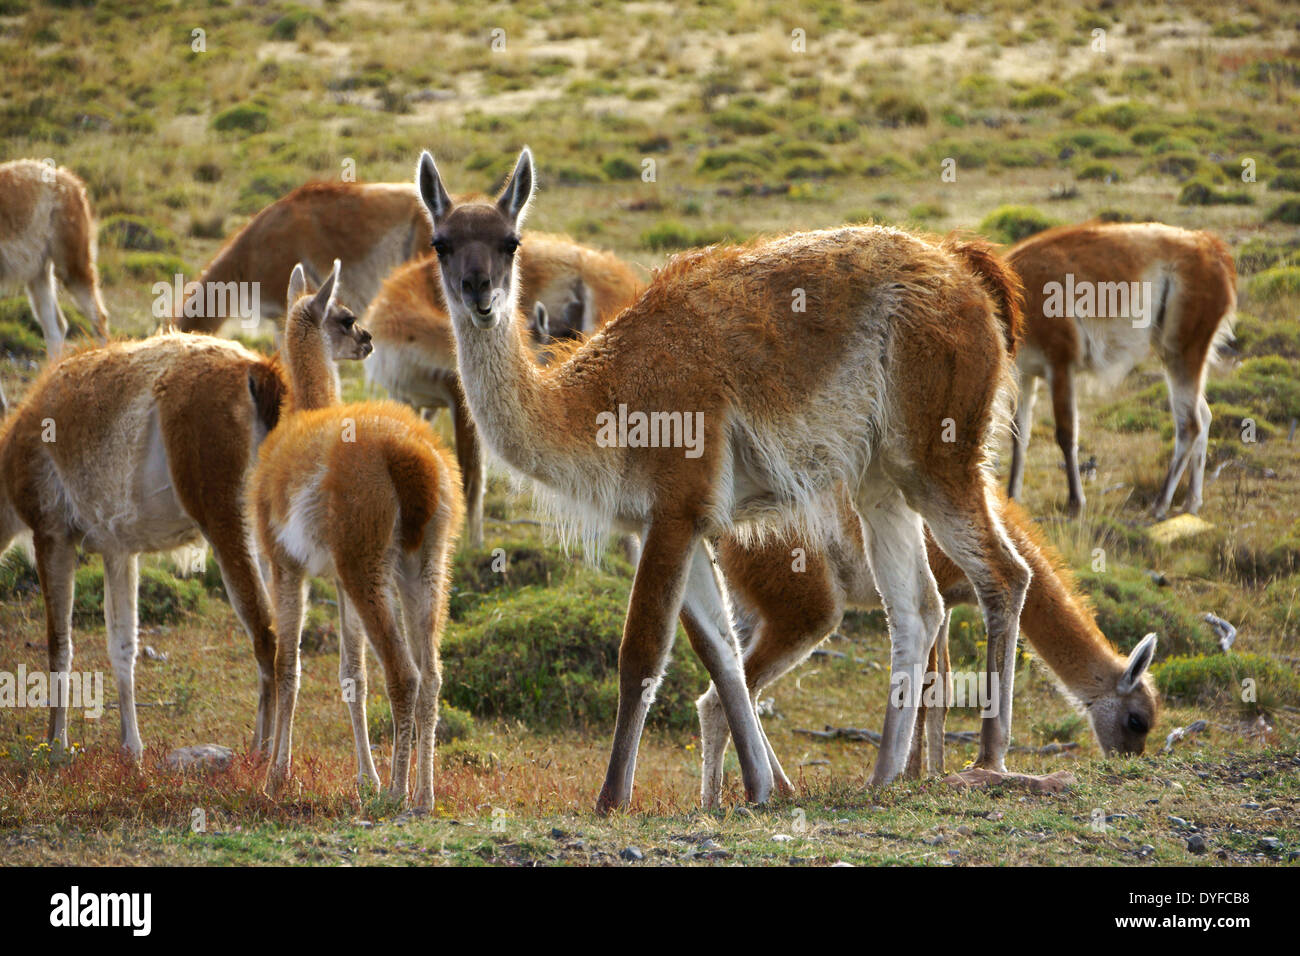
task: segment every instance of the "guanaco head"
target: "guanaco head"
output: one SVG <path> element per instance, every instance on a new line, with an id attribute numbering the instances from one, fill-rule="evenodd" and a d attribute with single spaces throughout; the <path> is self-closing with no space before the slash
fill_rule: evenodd
<path id="1" fill-rule="evenodd" d="M 1113 693 L 1103 695 L 1088 706 L 1087 713 L 1097 739 L 1106 753 L 1139 754 L 1143 752 L 1148 734 L 1154 725 L 1159 710 L 1159 699 L 1148 671 L 1156 650 L 1157 634 L 1149 633 L 1134 648 L 1117 680 Z"/>
<path id="2" fill-rule="evenodd" d="M 286 336 L 296 337 L 320 335 L 324 342 L 327 354 L 334 361 L 365 359 L 373 350 L 370 332 L 359 326 L 355 315 L 338 301 L 340 261 L 335 259 L 331 273 L 314 294 L 309 293 L 303 263 L 296 264 L 290 278 L 286 327 Z"/>
<path id="3" fill-rule="evenodd" d="M 520 228 L 533 191 L 534 176 L 531 151 L 524 147 L 511 178 L 495 202 L 481 200 L 452 203 L 432 157 L 426 150 L 420 157 L 416 178 L 417 188 L 433 223 L 432 246 L 438 257 L 445 298 L 454 321 L 468 318 L 475 328 L 488 330 L 511 318 L 516 300 L 515 254 L 520 247 Z"/>

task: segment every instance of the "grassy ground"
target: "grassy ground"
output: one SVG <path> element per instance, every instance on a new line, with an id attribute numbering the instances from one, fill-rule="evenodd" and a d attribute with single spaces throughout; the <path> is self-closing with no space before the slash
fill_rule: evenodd
<path id="1" fill-rule="evenodd" d="M 937 13 L 912 4 L 722 3 L 671 13 L 667 4 L 517 6 L 364 2 L 195 8 L 187 20 L 118 3 L 46 5 L 0 1 L 0 124 L 9 156 L 52 157 L 86 178 L 101 221 L 101 270 L 115 329 L 135 336 L 151 329 L 152 282 L 197 270 L 248 215 L 301 181 L 354 171 L 357 179 L 406 179 L 419 147 L 432 147 L 453 185 L 493 187 L 524 141 L 536 150 L 542 187 L 532 222 L 612 249 L 648 271 L 676 248 L 722 238 L 871 218 L 925 229 L 976 228 L 1006 242 L 1043 224 L 1104 214 L 1216 229 L 1234 246 L 1241 274 L 1240 367 L 1210 384 L 1215 416 L 1205 508 L 1210 532 L 1169 546 L 1151 541 L 1146 516 L 1173 444 L 1163 384 L 1154 365 L 1082 398 L 1081 459 L 1096 461 L 1084 520 L 1063 517 L 1065 486 L 1050 422 L 1041 416 L 1029 454 L 1026 503 L 1091 592 L 1107 635 L 1126 648 L 1149 629 L 1162 634 L 1157 675 L 1168 701 L 1146 757 L 1102 760 L 1087 729 L 1025 652 L 1017 687 L 1016 745 L 1078 744 L 1056 755 L 1014 752 L 1015 769 L 1074 772 L 1077 786 L 1057 797 L 1006 789 L 960 794 L 934 780 L 866 791 L 872 746 L 796 734 L 826 725 L 879 728 L 887 683 L 887 638 L 879 615 L 851 615 L 827 649 L 771 690 L 766 727 L 799 791 L 795 801 L 739 810 L 734 756 L 729 758 L 728 811 L 698 811 L 699 758 L 691 702 L 704 683 L 684 641 L 643 746 L 633 813 L 599 821 L 590 814 L 607 755 L 615 651 L 630 569 L 616 557 L 593 569 L 563 554 L 529 518 L 528 500 L 494 484 L 485 551 L 459 555 L 454 617 L 445 640 L 447 735 L 440 749 L 435 814 L 417 818 L 353 792 L 350 732 L 335 686 L 337 644 L 328 585 L 320 581 L 307 638 L 296 745 L 301 791 L 278 805 L 259 795 L 262 767 L 247 752 L 255 703 L 253 658 L 214 572 L 182 582 L 152 561 L 141 640 L 167 659 L 142 658 L 136 672 L 146 767 L 131 769 L 116 756 L 117 714 L 72 720 L 72 765 L 49 766 L 40 711 L 0 709 L 0 842 L 5 862 L 619 863 L 632 845 L 650 862 L 1166 863 L 1285 862 L 1300 848 L 1296 644 L 1300 603 L 1300 454 L 1288 434 L 1300 412 L 1300 255 L 1294 216 L 1300 196 L 1300 14 L 1284 3 L 1078 6 L 1047 10 L 1029 2 L 952 2 Z M 0 568 L 0 670 L 45 663 L 41 598 L 21 554 Z M 43 352 L 22 298 L 0 300 L 0 380 L 11 399 L 21 396 Z M 80 570 L 75 667 L 109 674 L 94 557 Z M 160 766 L 170 748 L 207 741 L 237 748 L 229 771 L 185 775 Z M 983 648 L 978 616 L 964 610 L 953 642 L 959 668 L 978 666 Z M 1234 657 L 1215 654 L 1205 610 L 1240 628 Z M 382 691 L 371 698 L 372 740 L 387 754 L 392 728 Z M 1165 734 L 1200 718 L 1208 730 L 1157 756 Z M 949 729 L 976 729 L 974 714 L 955 710 Z M 961 767 L 974 747 L 953 744 L 948 765 Z M 495 547 L 510 553 L 508 573 L 490 569 Z M 1185 849 L 1195 831 L 1207 840 L 1203 856 Z M 1244 678 L 1255 680 L 1256 700 L 1241 700 Z"/>

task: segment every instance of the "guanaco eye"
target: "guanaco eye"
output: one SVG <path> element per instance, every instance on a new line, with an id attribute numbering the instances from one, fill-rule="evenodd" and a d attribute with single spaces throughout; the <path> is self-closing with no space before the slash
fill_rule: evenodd
<path id="1" fill-rule="evenodd" d="M 1148 726 L 1144 718 L 1137 714 L 1130 714 L 1128 718 L 1127 725 L 1129 730 L 1135 733 L 1146 733 L 1148 730 Z"/>
<path id="2" fill-rule="evenodd" d="M 355 317 L 349 316 L 342 319 L 342 325 L 345 330 L 351 330 L 356 322 Z"/>
<path id="3" fill-rule="evenodd" d="M 505 239 L 502 244 L 502 249 L 505 254 L 512 255 L 517 251 L 520 245 L 520 241 L 517 237 L 511 236 Z"/>
<path id="4" fill-rule="evenodd" d="M 432 241 L 432 247 L 439 258 L 443 258 L 450 254 L 451 250 L 450 244 L 445 239 L 437 238 Z"/>

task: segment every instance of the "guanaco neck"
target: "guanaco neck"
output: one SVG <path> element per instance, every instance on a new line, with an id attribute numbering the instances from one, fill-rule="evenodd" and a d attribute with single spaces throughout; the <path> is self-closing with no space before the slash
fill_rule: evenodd
<path id="1" fill-rule="evenodd" d="M 340 392 L 337 369 L 328 355 L 321 324 L 313 321 L 306 313 L 308 306 L 305 298 L 292 309 L 285 328 L 284 349 L 289 380 L 289 407 L 291 411 L 304 411 L 332 406 L 338 403 Z"/>
<path id="2" fill-rule="evenodd" d="M 1018 548 L 1031 566 L 1033 575 L 1021 617 L 1022 628 L 1039 656 L 1058 677 L 1070 693 L 1086 707 L 1107 694 L 1112 694 L 1126 663 L 1102 633 L 1083 603 L 1069 588 L 1040 548 L 1029 542 L 1017 542 Z"/>
<path id="3" fill-rule="evenodd" d="M 527 341 L 525 321 L 510 302 L 509 319 L 487 330 L 475 327 L 463 307 L 452 307 L 452 322 L 455 333 L 458 370 L 466 398 L 484 441 L 504 462 L 521 473 L 545 484 L 567 486 L 566 467 L 575 457 L 575 449 L 583 434 L 576 405 L 582 404 L 571 389 L 558 389 L 544 370 L 539 368 Z M 594 424 L 588 422 L 586 435 L 594 436 Z"/>

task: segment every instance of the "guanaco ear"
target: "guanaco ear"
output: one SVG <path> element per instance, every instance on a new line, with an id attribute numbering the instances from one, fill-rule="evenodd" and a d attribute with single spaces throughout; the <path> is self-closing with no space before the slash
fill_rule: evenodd
<path id="1" fill-rule="evenodd" d="M 517 229 L 522 223 L 534 190 L 533 158 L 530 150 L 526 145 L 522 150 L 515 169 L 497 201 L 498 209 Z"/>
<path id="2" fill-rule="evenodd" d="M 333 268 L 329 276 L 317 291 L 312 302 L 312 311 L 318 321 L 323 321 L 334 307 L 337 296 L 341 266 L 340 260 L 334 259 Z"/>
<path id="3" fill-rule="evenodd" d="M 294 267 L 291 274 L 288 290 L 288 311 L 291 312 L 294 305 L 306 292 L 307 282 L 303 264 L 299 262 Z"/>
<path id="4" fill-rule="evenodd" d="M 534 305 L 532 321 L 532 329 L 540 341 L 546 341 L 549 337 L 549 314 L 547 308 L 543 302 L 539 300 Z"/>
<path id="5" fill-rule="evenodd" d="M 1118 694 L 1127 694 L 1137 687 L 1139 682 L 1153 660 L 1157 642 L 1157 634 L 1153 632 L 1147 634 L 1131 652 L 1125 669 L 1118 682 L 1117 689 Z"/>
<path id="6" fill-rule="evenodd" d="M 435 226 L 445 218 L 452 208 L 452 202 L 444 187 L 432 155 L 427 151 L 422 151 L 417 167 L 416 183 L 421 199 Z"/>

